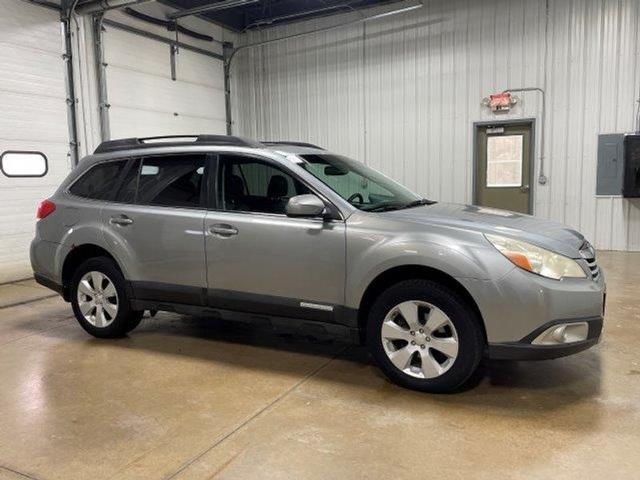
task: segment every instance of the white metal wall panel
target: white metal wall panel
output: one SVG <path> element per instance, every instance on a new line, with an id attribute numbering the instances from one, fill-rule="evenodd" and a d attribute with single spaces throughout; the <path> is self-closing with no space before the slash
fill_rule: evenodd
<path id="1" fill-rule="evenodd" d="M 507 88 L 542 87 L 547 89 L 545 172 L 549 180 L 546 185 L 534 184 L 535 214 L 567 223 L 580 230 L 601 249 L 640 250 L 640 202 L 619 197 L 595 197 L 597 134 L 632 131 L 640 90 L 640 3 L 636 0 L 550 0 L 547 32 L 545 37 L 545 0 L 428 0 L 420 10 L 359 25 L 252 49 L 238 54 L 233 77 L 235 132 L 260 139 L 305 140 L 359 158 L 429 197 L 445 201 L 468 202 L 472 200 L 473 122 L 497 119 L 536 118 L 536 172 L 539 168 L 541 105 L 539 93 L 516 94 L 521 101 L 509 114 L 496 116 L 480 105 L 483 97 Z M 338 22 L 334 17 L 252 33 L 250 41 L 273 38 Z"/>
<path id="2" fill-rule="evenodd" d="M 223 68 L 222 61 L 181 48 L 177 57 L 177 81 L 171 80 L 169 45 L 114 28 L 108 27 L 104 35 L 108 98 L 110 106 L 109 117 L 112 138 L 197 133 L 225 133 L 226 129 Z"/>
<path id="3" fill-rule="evenodd" d="M 48 157 L 49 172 L 43 178 L 8 178 L 0 173 L 0 276 L 0 283 L 30 276 L 31 272 L 28 256 L 28 248 L 34 233 L 35 214 L 38 203 L 52 193 L 69 171 L 67 130 L 64 77 L 64 66 L 61 57 L 61 39 L 59 17 L 57 12 L 16 0 L 0 0 L 0 103 L 2 110 L 0 117 L 0 152 L 8 150 L 38 150 Z"/>

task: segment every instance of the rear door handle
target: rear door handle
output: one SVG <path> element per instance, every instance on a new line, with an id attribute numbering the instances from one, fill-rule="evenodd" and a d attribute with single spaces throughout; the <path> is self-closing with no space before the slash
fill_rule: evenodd
<path id="1" fill-rule="evenodd" d="M 124 215 L 116 217 L 111 217 L 109 221 L 112 224 L 124 226 L 129 225 L 133 223 L 133 219 L 130 218 Z"/>
<path id="2" fill-rule="evenodd" d="M 210 227 L 209 232 L 215 235 L 223 236 L 224 237 L 228 237 L 233 236 L 238 234 L 238 230 L 234 227 L 230 225 L 226 224 L 218 224 Z"/>

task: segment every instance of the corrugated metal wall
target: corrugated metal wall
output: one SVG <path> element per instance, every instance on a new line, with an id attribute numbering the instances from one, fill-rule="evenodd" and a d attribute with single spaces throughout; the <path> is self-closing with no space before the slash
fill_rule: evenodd
<path id="1" fill-rule="evenodd" d="M 234 133 L 261 139 L 284 139 L 308 141 L 365 161 L 430 198 L 458 202 L 472 202 L 473 123 L 497 118 L 480 104 L 483 97 L 507 88 L 542 87 L 547 89 L 545 168 L 549 183 L 534 186 L 535 214 L 567 223 L 580 230 L 601 249 L 640 250 L 640 201 L 613 197 L 595 197 L 597 133 L 632 131 L 640 88 L 640 3 L 636 0 L 550 0 L 547 24 L 545 0 L 424 0 L 424 8 L 396 16 L 253 49 L 239 53 L 234 68 Z M 500 119 L 536 118 L 536 143 L 539 150 L 541 101 L 538 93 L 518 94 L 521 103 Z M 330 18 L 253 33 L 249 41 L 274 38 L 340 21 Z"/>

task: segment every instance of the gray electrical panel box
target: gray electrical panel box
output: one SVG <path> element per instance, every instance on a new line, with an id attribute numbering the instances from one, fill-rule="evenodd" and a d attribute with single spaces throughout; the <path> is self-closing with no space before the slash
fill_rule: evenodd
<path id="1" fill-rule="evenodd" d="M 602 134 L 598 136 L 597 169 L 596 195 L 621 195 L 622 193 L 624 174 L 624 134 Z"/>
<path id="2" fill-rule="evenodd" d="M 640 133 L 629 133 L 627 134 L 605 134 L 599 135 L 596 191 L 596 195 L 621 195 L 626 198 L 640 198 Z"/>

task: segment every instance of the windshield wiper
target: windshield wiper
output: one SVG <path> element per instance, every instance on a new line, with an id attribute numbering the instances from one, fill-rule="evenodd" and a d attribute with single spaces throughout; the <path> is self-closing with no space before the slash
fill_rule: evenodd
<path id="1" fill-rule="evenodd" d="M 373 207 L 367 208 L 361 208 L 368 212 L 383 212 L 397 210 L 402 209 L 411 208 L 423 205 L 431 205 L 437 202 L 430 200 L 422 198 L 424 199 L 419 199 L 406 204 L 388 203 L 381 204 Z"/>
<path id="2" fill-rule="evenodd" d="M 436 203 L 437 202 L 427 199 L 423 198 L 411 202 L 399 208 L 407 209 L 405 208 L 411 208 L 424 205 L 431 205 Z"/>
<path id="3" fill-rule="evenodd" d="M 365 208 L 361 209 L 368 212 L 382 212 L 396 210 L 404 207 L 402 205 L 394 204 L 382 204 L 373 207 L 364 209 Z"/>

